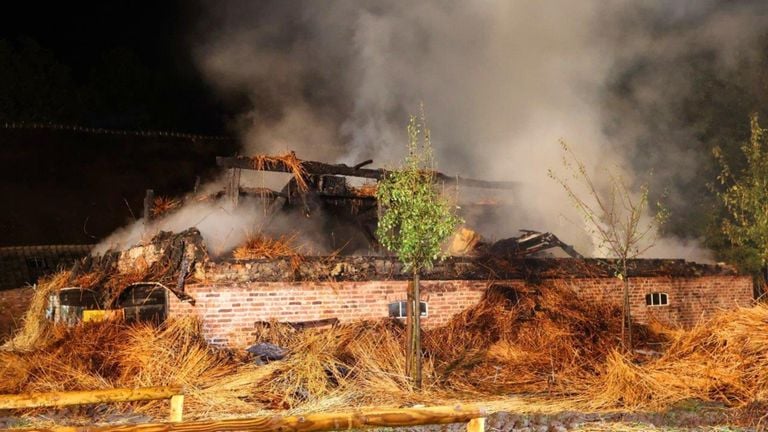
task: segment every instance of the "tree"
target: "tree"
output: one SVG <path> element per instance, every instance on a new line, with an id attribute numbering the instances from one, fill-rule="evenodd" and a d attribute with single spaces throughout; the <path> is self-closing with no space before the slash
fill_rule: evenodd
<path id="1" fill-rule="evenodd" d="M 742 166 L 735 174 L 719 146 L 714 149 L 714 154 L 721 167 L 721 172 L 717 178 L 723 189 L 717 194 L 725 210 L 725 215 L 721 222 L 721 230 L 731 244 L 738 249 L 745 262 L 757 262 L 758 266 L 749 266 L 751 271 L 762 273 L 762 277 L 757 279 L 762 289 L 768 275 L 768 130 L 761 128 L 756 113 L 750 120 L 751 132 L 750 140 L 740 147 L 744 157 L 741 162 Z"/>
<path id="2" fill-rule="evenodd" d="M 435 169 L 429 131 L 425 125 L 423 113 L 419 118 L 411 116 L 407 129 L 409 139 L 407 156 L 402 167 L 388 172 L 378 186 L 377 198 L 383 213 L 379 219 L 377 229 L 378 240 L 385 248 L 393 252 L 403 264 L 405 271 L 412 271 L 412 282 L 408 286 L 406 313 L 407 343 L 406 348 L 406 372 L 417 389 L 421 384 L 420 279 L 420 272 L 432 266 L 434 261 L 444 257 L 441 245 L 462 221 L 454 214 L 454 209 L 435 184 Z"/>
<path id="3" fill-rule="evenodd" d="M 660 203 L 656 203 L 655 213 L 650 216 L 647 215 L 649 204 L 649 188 L 647 184 L 640 184 L 638 193 L 633 193 L 631 187 L 623 177 L 607 170 L 608 181 L 605 187 L 600 187 L 593 181 L 585 165 L 564 141 L 559 141 L 564 153 L 563 164 L 570 176 L 566 177 L 558 176 L 552 169 L 548 170 L 548 175 L 563 187 L 572 202 L 583 217 L 588 234 L 599 242 L 597 246 L 615 259 L 614 274 L 622 281 L 623 291 L 622 324 L 621 341 L 625 350 L 632 350 L 631 304 L 629 295 L 630 283 L 629 261 L 638 257 L 654 246 L 659 229 L 668 217 L 668 212 Z"/>

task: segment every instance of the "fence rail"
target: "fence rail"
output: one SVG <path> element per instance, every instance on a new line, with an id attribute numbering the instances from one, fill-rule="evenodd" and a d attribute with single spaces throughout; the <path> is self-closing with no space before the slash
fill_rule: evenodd
<path id="1" fill-rule="evenodd" d="M 487 408 L 476 405 L 453 405 L 445 406 L 359 410 L 341 412 L 286 416 L 266 416 L 260 417 L 163 423 L 129 424 L 94 426 L 55 427 L 39 429 L 16 429 L 15 432 L 31 431 L 70 432 L 169 432 L 173 431 L 186 432 L 239 431 L 250 432 L 265 432 L 269 431 L 290 432 L 317 432 L 368 428 L 373 427 L 404 427 L 436 424 L 467 423 L 467 432 L 483 432 L 485 427 L 485 417 L 491 413 Z"/>
<path id="2" fill-rule="evenodd" d="M 0 409 L 23 409 L 45 407 L 53 407 L 91 404 L 112 403 L 170 399 L 170 414 L 169 418 L 171 422 L 180 422 L 183 418 L 183 389 L 179 387 L 151 387 L 149 388 L 121 389 L 114 389 L 82 391 L 36 393 L 13 395 L 0 395 Z"/>

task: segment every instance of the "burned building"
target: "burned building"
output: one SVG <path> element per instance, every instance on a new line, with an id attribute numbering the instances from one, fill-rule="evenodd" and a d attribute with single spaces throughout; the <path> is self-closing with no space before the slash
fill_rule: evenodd
<path id="1" fill-rule="evenodd" d="M 256 197 L 264 202 L 267 221 L 297 212 L 304 218 L 323 213 L 328 233 L 337 233 L 338 250 L 330 254 L 304 254 L 288 251 L 244 253 L 209 254 L 200 232 L 193 228 L 179 234 L 161 232 L 151 240 L 133 247 L 83 259 L 72 270 L 70 288 L 56 296 L 49 311 L 53 320 L 66 321 L 93 318 L 92 307 L 127 320 L 161 320 L 183 316 L 199 316 L 205 337 L 213 344 L 239 347 L 251 344 L 259 326 L 275 321 L 291 323 L 297 327 L 316 326 L 366 319 L 402 318 L 409 275 L 395 259 L 379 250 L 374 234 L 378 215 L 374 184 L 366 189 L 349 185 L 345 177 L 350 176 L 379 180 L 386 171 L 364 168 L 370 161 L 351 166 L 302 161 L 291 154 L 278 157 L 218 158 L 219 165 L 230 170 L 227 188 L 210 196 L 190 195 L 187 200 L 213 199 L 235 206 L 245 197 Z M 423 326 L 440 326 L 493 291 L 512 298 L 537 295 L 542 284 L 560 286 L 591 302 L 620 302 L 622 281 L 615 277 L 615 261 L 600 259 L 586 259 L 551 233 L 524 231 L 520 236 L 490 243 L 469 230 L 460 231 L 451 246 L 455 254 L 422 274 L 421 309 Z M 751 277 L 739 274 L 729 266 L 696 264 L 680 260 L 635 260 L 630 261 L 632 318 L 640 322 L 658 321 L 687 328 L 723 309 L 751 305 L 753 298 Z M 280 191 L 241 187 L 239 169 L 271 170 L 293 174 Z M 514 189 L 514 183 L 482 181 L 438 174 L 437 179 L 477 187 Z M 184 205 L 183 200 L 158 202 L 148 196 L 145 215 L 159 217 Z M 562 251 L 561 258 L 540 255 L 554 247 Z M 0 292 L 0 298 L 22 292 L 27 289 Z M 364 247 L 369 254 L 350 254 Z"/>

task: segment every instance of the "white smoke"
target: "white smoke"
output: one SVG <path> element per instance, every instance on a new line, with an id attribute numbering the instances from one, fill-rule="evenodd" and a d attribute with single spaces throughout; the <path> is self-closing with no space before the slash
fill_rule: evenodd
<path id="1" fill-rule="evenodd" d="M 475 208 L 466 215 L 489 238 L 513 236 L 520 227 L 552 232 L 588 254 L 595 246 L 561 187 L 547 177 L 547 169 L 560 167 L 561 152 L 557 140 L 564 139 L 574 148 L 598 183 L 606 184 L 601 167 L 614 166 L 631 185 L 645 180 L 627 155 L 637 153 L 637 139 L 646 129 L 620 101 L 607 101 L 606 90 L 617 72 L 630 67 L 637 58 L 674 58 L 689 49 L 709 48 L 725 68 L 735 68 L 745 51 L 766 28 L 764 3 L 686 0 L 646 2 L 585 0 L 581 1 L 437 0 L 406 1 L 345 0 L 325 1 L 210 1 L 195 50 L 202 71 L 224 98 L 247 100 L 247 106 L 233 124 L 245 139 L 244 153 L 276 153 L 295 149 L 299 158 L 355 163 L 372 157 L 379 166 L 393 165 L 404 153 L 407 118 L 424 102 L 440 171 L 483 179 L 519 181 L 521 185 L 503 215 Z M 667 101 L 692 91 L 671 67 L 654 75 L 655 79 L 632 90 L 664 111 Z M 665 176 L 681 171 L 695 172 L 699 155 L 681 154 L 678 148 L 668 155 L 652 155 L 658 162 L 654 185 L 663 185 Z M 704 258 L 704 253 L 693 243 L 663 238 L 650 256 Z M 463 201 L 499 198 L 498 194 L 477 190 L 460 190 Z M 672 190 L 672 197 L 684 197 L 684 192 Z"/>

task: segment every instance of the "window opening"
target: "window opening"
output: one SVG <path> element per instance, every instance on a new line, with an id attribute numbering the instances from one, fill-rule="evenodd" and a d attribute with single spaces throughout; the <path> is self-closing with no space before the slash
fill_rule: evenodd
<path id="1" fill-rule="evenodd" d="M 654 293 L 650 293 L 646 294 L 645 298 L 647 306 L 659 306 L 668 305 L 668 295 L 665 293 L 656 292 Z"/>
<path id="2" fill-rule="evenodd" d="M 396 318 L 405 318 L 407 308 L 406 301 L 401 301 L 397 302 L 389 303 L 389 316 Z M 420 317 L 428 317 L 428 307 L 427 302 L 421 301 L 419 302 L 420 308 Z"/>

